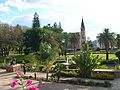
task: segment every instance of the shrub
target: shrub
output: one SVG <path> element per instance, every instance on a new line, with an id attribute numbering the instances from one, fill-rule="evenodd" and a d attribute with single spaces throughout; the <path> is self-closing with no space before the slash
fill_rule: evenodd
<path id="1" fill-rule="evenodd" d="M 106 65 L 101 65 L 96 68 L 98 69 L 106 69 L 110 68 Z"/>
<path id="2" fill-rule="evenodd" d="M 109 80 L 113 80 L 114 79 L 114 75 L 109 73 L 103 73 L 105 72 L 98 73 L 92 72 L 91 77 L 96 79 Z"/>
<path id="3" fill-rule="evenodd" d="M 72 79 L 68 80 L 65 80 L 61 82 L 66 83 L 78 85 L 93 86 L 107 87 L 111 87 L 112 84 L 108 81 L 101 82 L 97 81 L 90 80 L 86 79 L 88 80 L 84 79 Z"/>
<path id="4" fill-rule="evenodd" d="M 75 77 L 79 75 L 74 71 L 61 71 L 60 74 L 61 76 L 68 77 Z"/>
<path id="5" fill-rule="evenodd" d="M 101 64 L 101 65 L 108 64 L 116 65 L 118 61 L 117 59 L 112 59 L 114 60 L 105 61 L 107 60 L 102 61 Z"/>
<path id="6" fill-rule="evenodd" d="M 79 56 L 76 56 L 72 59 L 75 61 L 76 65 L 76 66 L 80 71 L 80 75 L 83 77 L 90 77 L 92 70 L 93 69 L 97 67 L 100 63 L 99 64 L 99 60 L 101 60 L 101 58 L 99 58 L 98 54 L 97 56 L 93 54 L 93 49 L 92 51 L 91 47 L 89 47 L 88 43 L 84 43 L 83 45 Z"/>
<path id="7" fill-rule="evenodd" d="M 118 57 L 120 63 L 120 49 L 118 49 L 115 53 L 116 57 Z"/>

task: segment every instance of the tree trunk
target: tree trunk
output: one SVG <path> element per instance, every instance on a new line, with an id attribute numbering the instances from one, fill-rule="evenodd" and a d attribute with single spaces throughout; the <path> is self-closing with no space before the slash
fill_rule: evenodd
<path id="1" fill-rule="evenodd" d="M 76 49 L 74 44 L 74 57 L 76 53 Z"/>
<path id="2" fill-rule="evenodd" d="M 57 74 L 57 80 L 59 83 L 60 77 L 60 71 L 58 71 Z"/>
<path id="3" fill-rule="evenodd" d="M 106 51 L 106 59 L 107 63 L 109 59 L 109 54 L 107 49 Z"/>
<path id="4" fill-rule="evenodd" d="M 47 70 L 46 72 L 46 79 L 48 82 L 48 76 L 49 72 Z"/>
<path id="5" fill-rule="evenodd" d="M 36 73 L 35 71 L 34 76 L 35 80 L 37 78 Z"/>

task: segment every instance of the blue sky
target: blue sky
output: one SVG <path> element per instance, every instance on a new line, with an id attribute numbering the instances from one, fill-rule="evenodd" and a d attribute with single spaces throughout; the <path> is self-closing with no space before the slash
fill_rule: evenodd
<path id="1" fill-rule="evenodd" d="M 95 40 L 97 34 L 103 32 L 104 28 L 110 28 L 110 31 L 113 32 L 120 33 L 120 9 L 119 11 L 120 5 L 119 6 L 120 2 L 119 0 L 0 0 L 0 21 L 8 23 L 12 25 L 20 24 L 21 25 L 32 26 L 32 21 L 34 13 L 36 12 L 38 13 L 41 25 L 42 26 L 46 25 L 49 23 L 53 24 L 55 22 L 59 23 L 58 22 L 60 21 L 65 32 L 80 32 L 81 20 L 83 16 L 86 30 L 86 36 L 93 40 Z"/>

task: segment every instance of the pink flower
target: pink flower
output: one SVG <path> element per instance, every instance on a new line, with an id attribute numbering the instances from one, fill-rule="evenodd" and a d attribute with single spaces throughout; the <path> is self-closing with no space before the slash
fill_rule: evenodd
<path id="1" fill-rule="evenodd" d="M 27 80 L 27 84 L 29 87 L 32 83 L 32 80 L 28 79 L 30 80 Z"/>
<path id="2" fill-rule="evenodd" d="M 20 73 L 21 74 L 22 73 L 18 72 L 16 73 L 16 77 L 21 77 Z"/>
<path id="3" fill-rule="evenodd" d="M 31 86 L 27 89 L 30 90 L 41 90 L 37 87 L 35 86 Z"/>
<path id="4" fill-rule="evenodd" d="M 15 86 L 19 83 L 19 79 L 18 81 L 17 79 L 15 80 L 11 83 L 11 87 L 14 88 L 15 88 Z"/>

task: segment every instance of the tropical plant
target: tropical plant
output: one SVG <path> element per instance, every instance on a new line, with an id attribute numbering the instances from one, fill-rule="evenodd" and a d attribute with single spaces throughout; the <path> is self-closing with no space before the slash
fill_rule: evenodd
<path id="1" fill-rule="evenodd" d="M 82 46 L 82 48 L 79 56 L 74 57 L 73 59 L 75 62 L 77 67 L 80 71 L 80 75 L 83 77 L 90 77 L 91 75 L 92 70 L 97 67 L 99 63 L 98 64 L 99 58 L 99 57 L 92 54 L 92 50 L 90 46 L 89 48 L 89 45 L 87 43 L 83 43 Z"/>
<path id="2" fill-rule="evenodd" d="M 51 45 L 46 42 L 47 43 L 41 43 L 40 48 L 40 49 L 36 54 L 38 59 L 40 60 L 41 64 L 43 64 L 46 70 L 46 80 L 48 80 L 48 75 L 51 70 L 53 61 L 56 59 L 57 52 L 56 48 L 52 48 Z"/>
<path id="3" fill-rule="evenodd" d="M 113 31 L 112 33 L 108 31 L 110 30 L 107 28 L 105 28 L 103 32 L 104 33 L 99 33 L 97 37 L 99 43 L 102 48 L 105 48 L 106 52 L 106 61 L 110 60 L 109 59 L 109 52 L 108 54 L 109 48 L 110 48 L 114 47 L 115 41 L 115 33 Z"/>
<path id="4" fill-rule="evenodd" d="M 70 42 L 72 46 L 72 47 L 74 50 L 74 54 L 75 56 L 77 46 L 75 45 L 78 45 L 80 42 L 80 34 L 78 33 L 70 33 Z"/>

